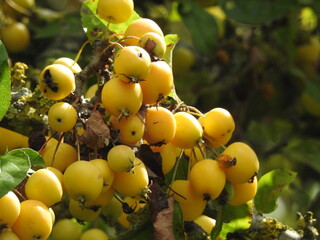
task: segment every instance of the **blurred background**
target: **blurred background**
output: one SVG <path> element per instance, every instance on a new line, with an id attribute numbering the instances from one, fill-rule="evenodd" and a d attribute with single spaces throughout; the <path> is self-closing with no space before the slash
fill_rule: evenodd
<path id="1" fill-rule="evenodd" d="M 296 180 L 284 190 L 278 201 L 278 209 L 269 214 L 285 224 L 294 226 L 297 212 L 304 214 L 309 210 L 313 211 L 316 218 L 320 218 L 320 134 L 320 43 L 319 38 L 320 0 L 280 0 L 276 1 L 262 0 L 187 0 L 183 1 L 163 0 L 146 1 L 135 0 L 135 9 L 140 16 L 153 19 L 159 24 L 165 34 L 179 34 L 179 41 L 174 49 L 172 65 L 177 93 L 186 104 L 194 106 L 204 113 L 215 107 L 224 107 L 235 117 L 236 129 L 231 142 L 240 140 L 249 143 L 255 150 L 260 159 L 261 167 L 258 177 L 273 169 L 290 169 L 298 173 Z M 63 56 L 74 58 L 79 49 L 86 39 L 81 23 L 81 0 L 63 0 L 59 1 L 47 0 L 0 0 L 0 35 L 8 50 L 12 66 L 18 61 L 28 64 L 26 73 L 31 85 L 35 85 L 37 76 L 41 68 L 54 59 Z M 88 63 L 92 49 L 86 47 L 78 62 L 82 68 Z M 19 131 L 19 118 L 11 114 L 4 122 Z M 8 32 L 8 28 L 17 23 L 21 24 L 14 31 L 13 37 Z"/>

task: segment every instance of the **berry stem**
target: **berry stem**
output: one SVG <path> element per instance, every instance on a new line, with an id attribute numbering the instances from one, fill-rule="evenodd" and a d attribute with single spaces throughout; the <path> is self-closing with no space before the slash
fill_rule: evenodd
<path id="1" fill-rule="evenodd" d="M 53 167 L 53 166 L 55 159 L 56 154 L 61 142 L 63 141 L 64 132 L 60 133 L 60 134 L 57 145 L 54 152 L 50 166 Z"/>
<path id="2" fill-rule="evenodd" d="M 84 42 L 80 48 L 74 60 L 74 64 L 73 62 L 72 66 L 76 64 L 78 61 L 82 53 L 85 46 L 89 43 L 90 43 L 90 40 L 88 40 Z"/>
<path id="3" fill-rule="evenodd" d="M 207 149 L 213 154 L 215 158 L 218 158 L 220 155 L 216 148 L 209 142 L 211 141 L 209 141 L 204 138 L 203 138 L 205 146 L 206 146 L 206 150 Z"/>
<path id="4" fill-rule="evenodd" d="M 203 117 L 205 116 L 202 112 L 195 107 L 191 106 L 186 107 L 188 108 L 190 114 L 192 114 L 196 116 Z"/>
<path id="5" fill-rule="evenodd" d="M 13 192 L 17 195 L 18 195 L 20 199 L 25 200 L 27 200 L 27 198 L 20 192 L 16 189 L 13 189 Z"/>
<path id="6" fill-rule="evenodd" d="M 117 47 L 121 49 L 123 49 L 123 46 L 118 42 L 110 42 L 110 46 L 109 44 L 107 48 L 106 47 L 107 50 L 111 48 Z"/>
<path id="7" fill-rule="evenodd" d="M 185 111 L 188 113 L 197 117 L 202 117 L 205 115 L 201 114 L 191 111 Z"/>
<path id="8" fill-rule="evenodd" d="M 178 167 L 179 169 L 180 162 L 182 158 L 182 156 L 184 152 L 184 150 L 182 149 L 178 157 L 177 161 L 175 165 L 173 174 L 171 182 L 171 186 L 172 185 L 175 179 L 177 173 Z"/>
<path id="9" fill-rule="evenodd" d="M 126 40 L 124 39 L 133 38 L 139 40 L 140 40 L 140 38 L 136 36 L 126 36 L 124 37 L 118 40 L 120 41 L 118 42 L 122 41 Z"/>
<path id="10" fill-rule="evenodd" d="M 110 41 L 112 38 L 119 36 L 123 36 L 125 34 L 123 33 L 116 33 L 112 34 L 106 39 Z"/>
<path id="11" fill-rule="evenodd" d="M 206 156 L 205 153 L 202 148 L 200 144 L 200 143 L 201 142 L 197 143 L 196 147 L 198 147 L 200 151 L 203 158 L 207 157 Z M 205 142 L 202 141 L 201 143 L 203 144 Z M 195 153 L 194 155 L 196 155 Z"/>

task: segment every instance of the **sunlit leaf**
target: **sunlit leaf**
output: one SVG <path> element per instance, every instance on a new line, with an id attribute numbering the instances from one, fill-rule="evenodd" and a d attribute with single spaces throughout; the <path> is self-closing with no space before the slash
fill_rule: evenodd
<path id="1" fill-rule="evenodd" d="M 216 211 L 219 211 L 217 220 L 215 228 L 213 228 L 211 235 L 211 239 L 215 239 L 219 236 L 220 238 L 225 239 L 226 235 L 230 232 L 233 232 L 249 228 L 250 224 L 250 222 L 252 219 L 252 203 L 250 200 L 250 202 L 237 206 L 232 206 L 228 204 L 222 206 L 218 206 Z"/>
<path id="2" fill-rule="evenodd" d="M 0 197 L 1 197 L 14 188 L 23 180 L 27 172 L 30 167 L 30 160 L 27 154 L 26 155 L 24 151 L 17 150 L 13 150 L 4 155 L 0 157 Z"/>
<path id="3" fill-rule="evenodd" d="M 24 152 L 28 157 L 30 161 L 31 166 L 45 167 L 45 163 L 44 160 L 38 152 L 32 149 L 28 148 L 19 148 L 21 149 L 17 149 L 17 151 Z"/>
<path id="4" fill-rule="evenodd" d="M 81 14 L 82 26 L 89 40 L 95 40 L 100 37 L 103 33 L 104 37 L 107 37 L 114 33 L 124 33 L 125 30 L 130 23 L 135 20 L 141 17 L 134 11 L 132 15 L 125 23 L 117 24 L 111 24 L 97 16 L 96 12 L 97 6 L 98 1 L 92 0 L 85 0 L 82 5 Z M 118 36 L 121 37 L 123 36 Z"/>
<path id="5" fill-rule="evenodd" d="M 10 70 L 8 64 L 8 56 L 4 45 L 0 40 L 0 122 L 1 120 L 5 114 L 10 104 L 10 98 L 11 100 L 10 93 Z"/>
<path id="6" fill-rule="evenodd" d="M 277 207 L 277 200 L 281 193 L 284 187 L 288 185 L 293 182 L 297 174 L 297 173 L 287 169 L 283 170 L 277 169 L 269 172 L 264 175 L 259 179 L 258 184 L 258 188 L 257 193 L 254 199 L 254 205 L 258 213 L 270 213 L 274 211 Z"/>
<path id="7" fill-rule="evenodd" d="M 178 42 L 179 40 L 179 36 L 175 34 L 169 34 L 164 37 L 166 45 L 166 51 L 164 57 L 165 61 L 172 67 L 172 54 L 175 46 Z"/>
<path id="8" fill-rule="evenodd" d="M 132 15 L 125 23 L 117 24 L 109 24 L 108 27 L 110 31 L 117 33 L 124 33 L 129 24 L 135 20 L 140 18 L 140 16 L 134 11 Z"/>
<path id="9" fill-rule="evenodd" d="M 81 10 L 81 16 L 82 26 L 85 32 L 88 39 L 91 40 L 95 40 L 99 37 L 105 32 L 106 32 L 107 28 L 106 24 L 99 18 L 98 18 L 96 14 L 95 14 L 97 6 L 97 1 L 88 0 L 83 2 Z"/>

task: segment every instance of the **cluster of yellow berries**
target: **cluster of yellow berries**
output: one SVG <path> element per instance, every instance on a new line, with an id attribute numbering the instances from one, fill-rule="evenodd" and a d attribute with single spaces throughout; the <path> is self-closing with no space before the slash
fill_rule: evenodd
<path id="1" fill-rule="evenodd" d="M 108 69 L 111 73 L 111 77 L 104 84 L 101 90 L 101 97 L 98 101 L 109 115 L 105 122 L 109 128 L 118 131 L 117 137 L 104 146 L 109 150 L 105 156 L 88 160 L 80 160 L 78 151 L 70 144 L 49 137 L 44 145 L 39 151 L 45 162 L 46 168 L 36 170 L 27 180 L 25 186 L 25 195 L 28 200 L 20 202 L 12 191 L 0 200 L 0 209 L 4 206 L 1 202 L 10 197 L 15 199 L 16 221 L 1 222 L 4 211 L 0 211 L 0 226 L 10 229 L 22 239 L 46 239 L 52 231 L 52 240 L 66 239 L 58 236 L 62 232 L 79 227 L 70 219 L 63 219 L 54 224 L 54 214 L 50 208 L 62 201 L 67 202 L 70 215 L 80 221 L 92 221 L 102 214 L 115 217 L 125 227 L 129 227 L 128 215 L 145 207 L 150 184 L 147 165 L 135 155 L 141 144 L 146 144 L 156 153 L 160 153 L 162 170 L 164 176 L 172 171 L 182 157 L 189 159 L 189 171 L 187 179 L 174 179 L 167 191 L 180 204 L 184 221 L 196 221 L 200 226 L 202 222 L 210 223 L 209 233 L 214 225 L 214 220 L 202 214 L 208 200 L 219 198 L 228 181 L 232 184 L 234 192 L 227 203 L 237 205 L 245 203 L 254 197 L 257 187 L 256 175 L 259 169 L 259 162 L 255 152 L 244 142 L 235 142 L 227 145 L 235 129 L 234 119 L 226 109 L 215 108 L 203 114 L 192 106 L 187 106 L 180 102 L 169 108 L 161 103 L 174 89 L 174 81 L 171 67 L 163 58 L 166 52 L 165 37 L 160 27 L 151 19 L 139 18 L 129 24 L 112 59 L 113 64 Z M 76 89 L 75 74 L 82 72 L 80 66 L 69 58 L 60 58 L 42 70 L 39 79 L 40 89 L 44 97 L 58 101 L 48 111 L 48 122 L 50 129 L 60 133 L 73 131 L 79 118 L 77 108 L 78 102 L 71 104 L 64 100 Z M 116 24 L 128 21 L 133 11 L 133 2 L 129 0 L 99 0 L 97 6 L 97 15 L 111 24 Z M 71 230 L 82 236 L 81 230 Z M 105 233 L 102 239 L 108 239 Z M 26 221 L 33 219 L 32 224 Z M 83 237 L 79 239 L 90 239 Z"/>

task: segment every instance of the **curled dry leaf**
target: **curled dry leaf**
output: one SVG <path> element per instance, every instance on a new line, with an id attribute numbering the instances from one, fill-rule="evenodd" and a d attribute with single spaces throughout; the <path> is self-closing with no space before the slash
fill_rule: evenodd
<path id="1" fill-rule="evenodd" d="M 154 227 L 153 236 L 153 240 L 174 240 L 173 222 L 174 204 L 174 199 L 172 196 L 168 198 L 161 188 L 159 184 L 155 183 L 150 187 L 151 192 L 149 193 L 150 201 L 150 205 L 152 217 L 153 229 Z"/>
<path id="2" fill-rule="evenodd" d="M 86 122 L 86 127 L 84 132 L 79 138 L 80 141 L 92 148 L 101 148 L 108 145 L 111 137 L 110 134 L 110 130 L 108 126 L 105 122 L 102 116 L 98 111 L 94 111 L 91 116 L 90 116 Z"/>

